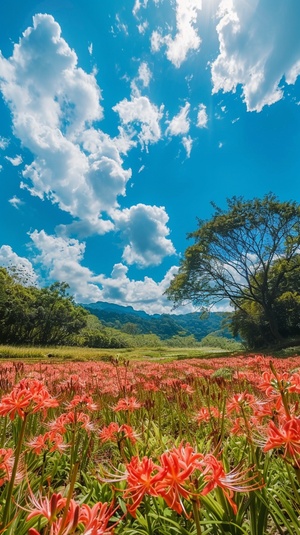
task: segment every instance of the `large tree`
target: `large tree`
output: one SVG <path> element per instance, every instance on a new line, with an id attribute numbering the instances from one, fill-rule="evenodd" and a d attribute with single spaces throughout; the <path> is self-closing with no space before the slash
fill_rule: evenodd
<path id="1" fill-rule="evenodd" d="M 277 341 L 282 338 L 278 325 L 278 317 L 275 304 L 279 298 L 283 283 L 291 279 L 292 273 L 297 269 L 298 263 L 294 261 L 300 247 L 300 206 L 295 202 L 281 202 L 272 194 L 268 194 L 262 199 L 245 200 L 237 197 L 227 200 L 227 209 L 223 210 L 213 204 L 215 212 L 209 221 L 198 220 L 198 229 L 187 237 L 195 239 L 194 245 L 188 247 L 178 273 L 172 281 L 166 293 L 177 305 L 189 300 L 202 307 L 209 307 L 227 298 L 234 309 L 243 311 L 245 315 L 251 314 L 251 303 L 258 306 L 262 311 L 273 341 Z M 277 269 L 272 269 L 278 258 Z"/>
<path id="2" fill-rule="evenodd" d="M 274 262 L 269 273 L 270 279 L 275 276 L 278 271 L 284 272 L 284 276 L 278 286 L 277 296 L 274 301 L 273 308 L 277 321 L 279 334 L 284 338 L 300 340 L 300 294 L 299 290 L 300 282 L 300 255 L 298 254 L 293 258 L 294 268 L 287 271 L 282 264 L 284 260 L 279 259 Z M 247 300 L 243 300 L 241 309 L 236 309 L 232 317 L 231 326 L 231 330 L 234 335 L 239 334 L 251 349 L 269 345 L 272 341 L 273 337 L 263 309 L 259 303 Z"/>

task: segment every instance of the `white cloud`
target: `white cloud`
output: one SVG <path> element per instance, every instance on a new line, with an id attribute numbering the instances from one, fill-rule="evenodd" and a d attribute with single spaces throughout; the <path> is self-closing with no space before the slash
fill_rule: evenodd
<path id="1" fill-rule="evenodd" d="M 131 170 L 124 170 L 121 155 L 135 144 L 121 129 L 119 136 L 113 139 L 99 130 L 93 128 L 93 123 L 101 119 L 104 113 L 100 104 L 101 92 L 96 81 L 95 72 L 88 74 L 77 66 L 77 56 L 62 37 L 60 28 L 51 15 L 38 14 L 33 17 L 33 27 L 27 28 L 20 40 L 14 47 L 13 55 L 7 60 L 0 54 L 0 88 L 12 114 L 14 133 L 34 156 L 33 162 L 25 167 L 21 186 L 42 199 L 47 198 L 74 217 L 84 221 L 96 231 L 104 232 L 113 228 L 112 222 L 101 222 L 102 214 L 118 207 L 118 196 L 125 195 L 127 182 L 131 176 Z"/>
<path id="2" fill-rule="evenodd" d="M 126 98 L 113 107 L 113 110 L 118 113 L 122 122 L 123 126 L 126 126 L 130 133 L 133 135 L 137 134 L 137 137 L 142 147 L 147 147 L 149 143 L 155 143 L 160 140 L 161 136 L 160 121 L 163 115 L 163 105 L 159 108 L 150 102 L 148 98 L 144 96 L 133 96 L 130 101 Z M 136 133 L 136 126 L 140 124 L 140 131 Z"/>
<path id="3" fill-rule="evenodd" d="M 0 150 L 4 150 L 8 147 L 9 143 L 9 139 L 5 138 L 0 136 Z"/>
<path id="4" fill-rule="evenodd" d="M 135 0 L 135 2 L 133 10 L 133 15 L 136 16 L 137 16 L 137 14 L 141 8 L 141 7 L 146 8 L 148 3 L 148 0 Z"/>
<path id="5" fill-rule="evenodd" d="M 177 267 L 173 267 L 169 269 L 163 279 L 158 283 L 151 278 L 145 277 L 141 280 L 130 280 L 127 274 L 129 269 L 122 264 L 116 264 L 110 277 L 101 276 L 99 279 L 103 287 L 103 300 L 113 302 L 122 305 L 125 303 L 132 306 L 137 310 L 144 310 L 150 314 L 173 313 L 173 304 L 163 295 L 166 289 L 168 288 L 173 277 L 178 271 Z M 194 311 L 192 305 L 175 310 L 178 313 L 185 313 Z"/>
<path id="6" fill-rule="evenodd" d="M 130 85 L 131 87 L 131 96 L 134 97 L 140 97 L 141 95 L 141 89 L 148 87 L 152 76 L 152 74 L 147 63 L 146 62 L 142 62 L 139 67 L 137 77 L 133 78 Z"/>
<path id="7" fill-rule="evenodd" d="M 144 87 L 148 87 L 152 76 L 151 72 L 146 62 L 142 62 L 139 67 L 138 74 L 139 78 L 142 82 L 144 86 Z"/>
<path id="8" fill-rule="evenodd" d="M 14 166 L 19 166 L 23 161 L 22 156 L 20 155 L 16 155 L 14 158 L 12 157 L 5 156 L 6 160 L 7 160 Z"/>
<path id="9" fill-rule="evenodd" d="M 207 128 L 208 118 L 208 117 L 205 104 L 200 104 L 199 107 L 197 117 L 197 127 L 202 128 Z"/>
<path id="10" fill-rule="evenodd" d="M 171 267 L 159 283 L 147 276 L 140 280 L 131 280 L 128 276 L 128 267 L 120 263 L 115 265 L 109 277 L 102 274 L 96 275 L 89 269 L 81 265 L 84 259 L 85 245 L 77 240 L 47 235 L 43 229 L 40 233 L 36 230 L 29 235 L 39 252 L 36 258 L 48 272 L 51 279 L 69 283 L 71 293 L 77 302 L 82 303 L 95 302 L 99 300 L 108 301 L 122 305 L 126 304 L 132 306 L 137 310 L 145 310 L 150 314 L 171 312 L 173 305 L 163 294 L 168 287 L 173 277 L 178 271 L 177 267 Z M 192 306 L 185 308 L 184 312 L 192 311 Z M 177 309 L 178 313 L 184 309 Z"/>
<path id="11" fill-rule="evenodd" d="M 91 56 L 93 53 L 93 43 L 90 43 L 88 47 L 88 51 Z"/>
<path id="12" fill-rule="evenodd" d="M 165 133 L 173 136 L 187 134 L 189 130 L 190 126 L 190 121 L 188 117 L 188 114 L 190 109 L 190 105 L 187 101 L 186 104 L 182 107 L 177 115 L 173 117 L 173 118 L 169 123 L 169 125 Z"/>
<path id="13" fill-rule="evenodd" d="M 176 0 L 176 26 L 177 32 L 173 40 L 170 33 L 164 36 L 159 31 L 154 31 L 151 38 L 151 48 L 153 52 L 157 52 L 165 44 L 167 49 L 166 54 L 167 58 L 173 63 L 175 67 L 179 68 L 186 59 L 191 50 L 195 51 L 199 49 L 201 42 L 196 26 L 197 21 L 198 11 L 202 9 L 202 0 Z"/>
<path id="14" fill-rule="evenodd" d="M 140 34 L 144 34 L 146 31 L 149 25 L 148 21 L 144 21 L 144 22 L 137 25 L 137 28 Z"/>
<path id="15" fill-rule="evenodd" d="M 228 92 L 235 92 L 238 85 L 242 86 L 244 100 L 248 111 L 255 111 L 260 112 L 264 106 L 273 104 L 283 98 L 284 91 L 281 85 L 283 77 L 288 84 L 294 84 L 300 73 L 300 44 L 298 27 L 295 22 L 300 16 L 300 3 L 296 0 L 281 2 L 277 9 L 270 8 L 269 0 L 255 0 L 246 3 L 239 0 L 222 0 L 219 9 L 219 21 L 217 28 L 220 46 L 220 54 L 211 66 L 213 89 L 213 94 L 219 91 Z"/>
<path id="16" fill-rule="evenodd" d="M 22 282 L 28 285 L 36 285 L 37 283 L 38 277 L 34 270 L 31 262 L 25 257 L 21 257 L 15 253 L 9 245 L 2 245 L 0 248 L 0 265 L 6 268 L 10 271 L 15 272 L 20 275 Z"/>
<path id="17" fill-rule="evenodd" d="M 182 143 L 186 151 L 187 157 L 188 158 L 190 158 L 190 156 L 192 148 L 193 141 L 191 137 L 189 136 L 184 136 L 182 139 Z"/>
<path id="18" fill-rule="evenodd" d="M 39 232 L 36 230 L 29 234 L 35 248 L 39 250 L 40 254 L 36 256 L 36 261 L 40 262 L 47 270 L 50 278 L 53 280 L 68 283 L 70 287 L 71 293 L 77 301 L 85 302 L 96 301 L 102 299 L 102 294 L 100 289 L 97 284 L 93 282 L 93 274 L 90 269 L 81 265 L 85 250 L 85 243 L 80 243 L 78 240 L 59 237 L 49 235 L 43 230 Z"/>
<path id="19" fill-rule="evenodd" d="M 114 218 L 116 227 L 129 244 L 125 246 L 122 257 L 129 265 L 136 264 L 142 267 L 157 265 L 161 263 L 164 257 L 175 254 L 175 249 L 171 240 L 166 238 L 170 232 L 167 226 L 168 218 L 164 207 L 151 206 L 139 204 L 123 211 L 115 211 Z"/>
<path id="20" fill-rule="evenodd" d="M 115 18 L 116 20 L 116 27 L 119 32 L 123 32 L 127 37 L 129 35 L 128 28 L 126 24 L 122 22 L 119 15 L 117 14 Z"/>
<path id="21" fill-rule="evenodd" d="M 14 208 L 18 209 L 19 207 L 20 206 L 24 204 L 24 203 L 21 199 L 16 196 L 14 196 L 8 201 Z"/>

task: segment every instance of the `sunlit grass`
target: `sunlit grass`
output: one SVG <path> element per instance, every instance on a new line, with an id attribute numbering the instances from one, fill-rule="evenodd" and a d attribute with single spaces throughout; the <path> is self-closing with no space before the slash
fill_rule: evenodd
<path id="1" fill-rule="evenodd" d="M 83 360 L 103 360 L 120 357 L 127 359 L 147 359 L 151 360 L 158 359 L 204 358 L 214 355 L 226 355 L 231 353 L 219 348 L 206 347 L 196 348 L 170 348 L 166 347 L 156 348 L 148 348 L 104 349 L 60 346 L 62 347 L 36 347 L 16 346 L 0 345 L 0 361 L 4 360 L 15 359 L 25 360 L 28 359 L 41 361 L 48 360 L 72 360 L 76 361 Z"/>

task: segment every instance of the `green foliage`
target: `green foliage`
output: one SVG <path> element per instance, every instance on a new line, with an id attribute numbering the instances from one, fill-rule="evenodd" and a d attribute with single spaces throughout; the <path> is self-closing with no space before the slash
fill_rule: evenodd
<path id="1" fill-rule="evenodd" d="M 132 310 L 128 311 L 128 307 L 115 306 L 99 302 L 85 306 L 86 309 L 98 318 L 101 322 L 102 326 L 116 329 L 131 335 L 149 335 L 153 334 L 157 336 L 162 340 L 169 344 L 173 337 L 185 337 L 195 336 L 196 341 L 200 341 L 205 336 L 213 331 L 222 330 L 224 336 L 232 336 L 223 324 L 226 320 L 230 321 L 231 314 L 223 313 L 199 314 L 201 313 L 175 314 L 150 315 L 144 312 L 140 312 Z"/>
<path id="2" fill-rule="evenodd" d="M 67 294 L 68 287 L 66 283 L 54 283 L 50 287 L 39 289 L 33 286 L 27 287 L 22 284 L 4 268 L 0 268 L 0 343 L 14 343 L 41 345 L 72 344 L 74 337 L 86 324 L 87 311 L 75 304 L 72 297 Z"/>
<path id="3" fill-rule="evenodd" d="M 276 260 L 269 270 L 269 278 L 271 282 L 277 279 L 279 273 L 282 273 L 282 278 L 277 284 L 274 293 L 273 309 L 278 325 L 278 331 L 280 336 L 284 339 L 300 339 L 300 295 L 299 291 L 300 269 L 300 255 L 295 255 L 287 269 L 285 260 Z M 258 347 L 266 346 L 274 341 L 264 309 L 260 304 L 245 299 L 242 300 L 240 309 L 237 309 L 233 315 L 231 327 L 234 334 L 239 333 L 246 342 L 249 348 L 254 349 Z M 256 277 L 263 276 L 259 272 Z"/>
<path id="4" fill-rule="evenodd" d="M 299 267 L 297 257 L 300 244 L 300 206 L 295 202 L 279 202 L 274 195 L 270 194 L 263 198 L 246 201 L 242 198 L 229 199 L 226 212 L 214 205 L 215 212 L 210 221 L 199 221 L 199 228 L 189 236 L 195 240 L 195 244 L 187 248 L 179 272 L 172 281 L 167 293 L 168 297 L 178 304 L 189 300 L 203 307 L 209 307 L 225 299 L 229 300 L 235 310 L 240 312 L 235 320 L 235 332 L 244 335 L 252 328 L 252 341 L 257 347 L 263 342 L 276 342 L 289 335 L 295 329 L 298 334 L 298 327 L 291 317 L 299 317 L 299 287 L 297 271 Z M 281 329 L 282 321 L 286 329 Z"/>
<path id="5" fill-rule="evenodd" d="M 235 351 L 239 351 L 241 348 L 241 343 L 236 341 L 235 339 L 231 339 L 221 336 L 220 336 L 215 333 L 212 333 L 203 338 L 199 344 L 200 347 L 211 347 L 218 348 L 234 352 Z"/>

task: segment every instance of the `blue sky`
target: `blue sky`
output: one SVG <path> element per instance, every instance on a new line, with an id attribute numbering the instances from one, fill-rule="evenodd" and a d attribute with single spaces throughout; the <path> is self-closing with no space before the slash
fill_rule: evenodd
<path id="1" fill-rule="evenodd" d="M 299 181 L 300 157 L 300 35 L 298 30 L 300 0 L 84 0 L 2 0 L 0 7 L 0 195 L 2 224 L 0 228 L 0 266 L 22 266 L 34 284 L 45 285 L 57 280 L 68 282 L 77 302 L 110 301 L 154 313 L 171 312 L 172 305 L 163 294 L 177 270 L 188 243 L 186 235 L 197 228 L 197 218 L 209 219 L 213 212 L 211 201 L 225 209 L 226 199 L 236 195 L 249 199 L 273 192 L 282 200 L 300 200 Z"/>

